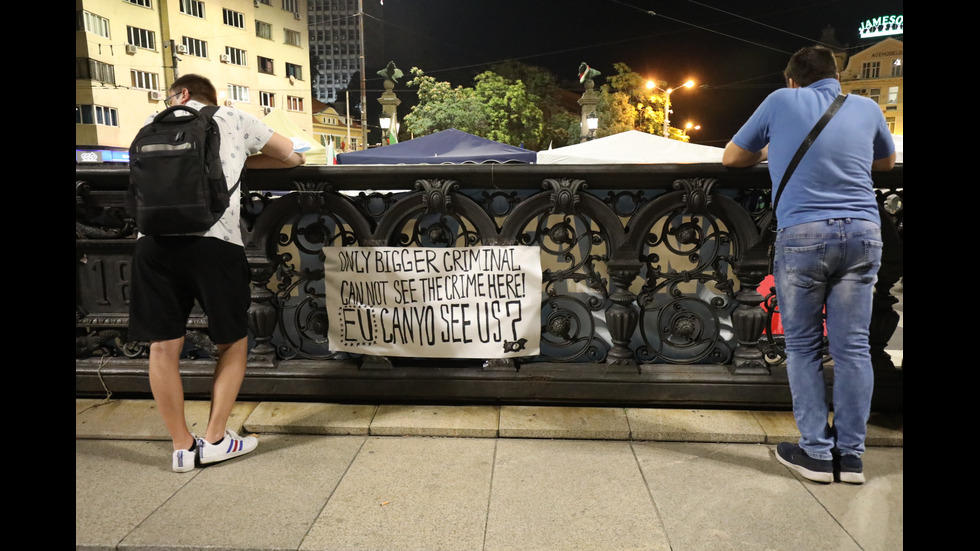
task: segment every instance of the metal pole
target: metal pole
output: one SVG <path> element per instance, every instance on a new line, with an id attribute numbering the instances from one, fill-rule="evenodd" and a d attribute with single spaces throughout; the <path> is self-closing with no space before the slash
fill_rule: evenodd
<path id="1" fill-rule="evenodd" d="M 663 132 L 663 137 L 669 137 L 669 122 L 670 102 L 670 98 L 671 90 L 667 90 L 665 93 Z"/>
<path id="2" fill-rule="evenodd" d="M 366 68 L 364 46 L 364 21 L 363 0 L 358 0 L 359 20 L 359 29 L 360 49 L 359 53 L 360 65 L 361 110 L 360 108 L 362 132 L 362 145 L 363 149 L 367 149 L 368 144 L 367 131 L 366 77 L 365 76 Z"/>

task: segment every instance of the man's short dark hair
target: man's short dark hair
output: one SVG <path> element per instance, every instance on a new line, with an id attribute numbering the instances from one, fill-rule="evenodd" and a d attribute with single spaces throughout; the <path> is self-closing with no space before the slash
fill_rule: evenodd
<path id="1" fill-rule="evenodd" d="M 838 71 L 836 60 L 830 49 L 820 46 L 812 46 L 800 49 L 792 56 L 784 72 L 785 79 L 791 79 L 802 88 L 822 79 L 837 77 Z"/>
<path id="2" fill-rule="evenodd" d="M 191 97 L 203 103 L 211 105 L 217 105 L 217 93 L 215 88 L 211 81 L 205 77 L 194 74 L 187 74 L 176 79 L 170 87 L 170 92 L 179 92 L 185 88 L 189 91 Z"/>

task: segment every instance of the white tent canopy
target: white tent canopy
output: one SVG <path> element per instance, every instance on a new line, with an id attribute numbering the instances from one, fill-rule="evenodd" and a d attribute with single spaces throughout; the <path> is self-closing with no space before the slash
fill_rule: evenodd
<path id="1" fill-rule="evenodd" d="M 538 152 L 537 164 L 656 164 L 721 163 L 723 148 L 686 143 L 638 131 L 632 130 L 565 147 Z"/>

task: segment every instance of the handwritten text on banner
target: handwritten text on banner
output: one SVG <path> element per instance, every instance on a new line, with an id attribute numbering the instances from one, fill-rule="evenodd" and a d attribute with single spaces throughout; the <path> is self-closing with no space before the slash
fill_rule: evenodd
<path id="1" fill-rule="evenodd" d="M 326 307 L 329 317 L 328 338 L 331 350 L 373 355 L 452 358 L 504 358 L 539 354 L 540 337 L 541 271 L 539 248 L 523 246 L 458 248 L 324 247 Z"/>

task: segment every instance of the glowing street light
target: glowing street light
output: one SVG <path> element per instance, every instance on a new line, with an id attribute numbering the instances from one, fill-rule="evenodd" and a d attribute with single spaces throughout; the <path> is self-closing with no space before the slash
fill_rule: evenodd
<path id="1" fill-rule="evenodd" d="M 698 130 L 700 130 L 701 126 L 693 123 L 691 122 L 687 122 L 683 130 L 683 134 L 686 136 L 689 131 Z"/>
<path id="2" fill-rule="evenodd" d="M 675 88 L 671 88 L 663 89 L 657 86 L 653 80 L 647 80 L 647 89 L 653 89 L 655 88 L 665 93 L 664 113 L 663 134 L 664 137 L 668 137 L 670 105 L 670 97 L 673 91 L 682 88 L 690 88 L 694 86 L 694 80 L 689 80 L 683 84 Z"/>

